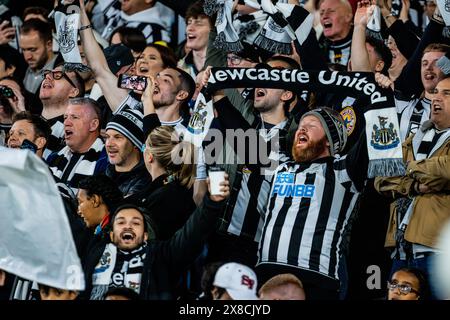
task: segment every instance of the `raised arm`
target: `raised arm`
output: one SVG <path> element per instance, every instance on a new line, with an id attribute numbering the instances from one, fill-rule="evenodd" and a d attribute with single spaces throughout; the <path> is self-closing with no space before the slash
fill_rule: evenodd
<path id="1" fill-rule="evenodd" d="M 204 242 L 215 229 L 217 225 L 217 219 L 223 211 L 225 206 L 225 199 L 227 199 L 230 193 L 228 175 L 225 173 L 225 180 L 221 184 L 222 195 L 210 195 L 206 196 L 201 206 L 196 209 L 182 228 L 176 232 L 174 236 L 163 245 L 162 252 L 167 263 L 172 267 L 174 271 L 178 271 L 182 270 L 195 260 L 203 246 Z M 208 179 L 207 181 L 209 190 L 210 190 Z"/>
<path id="2" fill-rule="evenodd" d="M 143 122 L 143 126 L 144 136 L 147 137 L 150 132 L 157 127 L 161 126 L 161 123 L 155 109 L 153 101 L 153 93 L 155 88 L 154 84 L 155 82 L 153 77 L 149 76 L 147 79 L 147 84 L 146 88 L 143 93 L 141 100 L 143 104 L 144 117 Z"/>
<path id="3" fill-rule="evenodd" d="M 369 56 L 366 47 L 366 30 L 368 19 L 368 15 L 372 9 L 374 8 L 370 9 L 370 1 L 365 0 L 358 2 L 357 7 L 354 18 L 354 28 L 352 37 L 351 52 L 351 63 L 352 71 L 371 72 L 373 71 L 370 65 Z"/>
<path id="4" fill-rule="evenodd" d="M 80 34 L 81 40 L 89 65 L 94 73 L 95 79 L 101 88 L 107 102 L 113 112 L 115 111 L 128 94 L 128 91 L 117 87 L 117 77 L 111 71 L 108 66 L 107 61 L 101 48 L 94 36 L 84 4 L 84 0 L 80 0 Z"/>

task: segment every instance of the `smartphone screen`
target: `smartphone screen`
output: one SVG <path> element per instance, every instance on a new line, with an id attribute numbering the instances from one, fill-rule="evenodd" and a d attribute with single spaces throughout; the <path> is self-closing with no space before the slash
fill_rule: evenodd
<path id="1" fill-rule="evenodd" d="M 142 76 L 130 75 L 122 74 L 119 76 L 118 83 L 118 87 L 126 89 L 142 91 L 144 91 L 146 87 L 147 83 L 147 78 Z"/>

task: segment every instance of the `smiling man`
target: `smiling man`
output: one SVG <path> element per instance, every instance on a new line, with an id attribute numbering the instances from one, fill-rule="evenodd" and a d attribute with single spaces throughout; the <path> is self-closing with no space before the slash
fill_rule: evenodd
<path id="1" fill-rule="evenodd" d="M 13 123 L 9 133 L 9 138 L 6 145 L 10 148 L 20 148 L 26 138 L 28 140 L 36 146 L 36 152 L 37 156 L 41 157 L 43 156 L 43 152 L 49 138 L 51 131 L 50 127 L 44 119 L 38 116 L 25 111 L 16 114 L 13 118 Z"/>
<path id="2" fill-rule="evenodd" d="M 204 243 L 215 227 L 217 218 L 224 206 L 224 200 L 229 194 L 228 179 L 221 184 L 223 193 L 220 195 L 205 197 L 204 205 L 192 214 L 186 224 L 167 241 L 161 241 L 155 240 L 156 233 L 146 213 L 142 209 L 131 204 L 125 204 L 117 208 L 112 218 L 112 230 L 110 234 L 110 243 L 104 242 L 98 244 L 89 251 L 84 262 L 84 271 L 86 278 L 86 289 L 82 296 L 92 300 L 100 300 L 104 299 L 109 289 L 116 287 L 125 287 L 134 290 L 142 299 L 151 300 L 172 300 L 176 298 L 175 287 L 180 278 L 180 274 L 193 262 L 203 249 Z"/>
<path id="3" fill-rule="evenodd" d="M 107 166 L 106 175 L 112 179 L 116 183 L 123 194 L 126 197 L 142 190 L 151 180 L 150 176 L 144 164 L 141 149 L 144 142 L 143 126 L 142 122 L 143 116 L 139 110 L 123 109 L 115 114 L 106 127 L 106 138 L 105 145 L 110 164 Z"/>
<path id="4" fill-rule="evenodd" d="M 377 191 L 390 198 L 397 199 L 391 205 L 391 214 L 386 237 L 385 246 L 393 250 L 391 257 L 393 261 L 392 271 L 404 267 L 416 267 L 425 272 L 429 282 L 429 263 L 434 254 L 440 253 L 435 243 L 442 228 L 450 218 L 450 179 L 449 175 L 450 169 L 449 159 L 450 151 L 450 78 L 445 78 L 438 83 L 433 91 L 431 106 L 431 119 L 423 123 L 419 130 L 405 141 L 403 145 L 403 153 L 404 161 L 407 165 L 407 175 L 402 177 L 376 178 L 375 185 Z"/>

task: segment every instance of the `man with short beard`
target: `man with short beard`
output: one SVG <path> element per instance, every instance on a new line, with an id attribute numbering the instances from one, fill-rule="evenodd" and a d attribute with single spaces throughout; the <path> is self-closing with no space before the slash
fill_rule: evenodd
<path id="1" fill-rule="evenodd" d="M 106 170 L 106 175 L 112 179 L 117 185 L 125 197 L 129 196 L 141 190 L 151 182 L 151 178 L 144 164 L 141 150 L 144 143 L 143 126 L 142 122 L 143 114 L 138 110 L 123 109 L 114 115 L 110 122 L 106 125 L 105 141 L 105 145 L 109 160 L 109 163 Z"/>
<path id="2" fill-rule="evenodd" d="M 262 283 L 277 274 L 291 273 L 302 280 L 308 299 L 338 299 L 340 287 L 338 269 L 341 257 L 345 252 L 345 239 L 350 229 L 349 221 L 367 175 L 368 159 L 365 134 L 345 157 L 338 156 L 345 146 L 347 138 L 345 123 L 338 112 L 326 107 L 309 111 L 301 118 L 292 149 L 293 161 L 287 162 L 279 166 L 275 172 L 272 184 L 261 238 L 259 244 L 258 262 L 256 268 L 258 278 Z"/>
<path id="3" fill-rule="evenodd" d="M 208 195 L 204 201 L 204 206 L 196 209 L 184 226 L 177 231 L 170 239 L 165 241 L 155 240 L 155 227 L 149 219 L 147 213 L 142 209 L 131 204 L 125 204 L 117 208 L 112 218 L 112 230 L 110 234 L 110 242 L 106 240 L 91 248 L 86 257 L 83 265 L 86 278 L 86 289 L 83 296 L 92 300 L 100 300 L 104 299 L 108 290 L 114 287 L 127 287 L 139 294 L 142 299 L 151 300 L 176 300 L 175 287 L 180 278 L 180 274 L 195 260 L 203 248 L 204 242 L 214 229 L 218 215 L 223 209 L 224 201 L 229 195 L 228 179 L 221 183 L 221 195 Z"/>
<path id="4" fill-rule="evenodd" d="M 41 75 L 41 71 L 45 69 L 52 69 L 56 61 L 56 57 L 53 53 L 52 48 L 52 30 L 51 26 L 48 22 L 44 22 L 38 19 L 32 19 L 27 21 L 22 25 L 20 35 L 20 45 L 24 58 L 28 65 L 28 67 L 23 82 L 26 89 L 34 94 L 39 92 L 39 88 L 42 81 Z"/>
<path id="5" fill-rule="evenodd" d="M 209 261 L 231 261 L 241 263 L 253 267 L 257 260 L 258 241 L 261 236 L 264 214 L 266 210 L 273 173 L 278 164 L 289 160 L 289 150 L 282 141 L 286 141 L 288 130 L 295 121 L 288 111 L 290 103 L 295 99 L 295 93 L 289 90 L 272 88 L 255 88 L 253 107 L 255 118 L 251 126 L 239 111 L 230 101 L 223 91 L 216 91 L 213 96 L 214 106 L 218 115 L 217 119 L 227 131 L 225 138 L 241 161 L 234 176 L 232 193 L 228 204 L 223 216 L 220 230 L 211 241 L 208 254 Z M 235 144 L 229 131 L 233 130 L 240 141 L 245 141 L 242 149 L 240 143 Z M 267 63 L 268 68 L 277 68 L 281 62 L 275 59 Z M 204 83 L 209 78 L 210 72 L 209 67 L 205 72 Z M 207 160 L 213 156 L 205 151 Z M 244 154 L 241 150 L 246 150 Z"/>

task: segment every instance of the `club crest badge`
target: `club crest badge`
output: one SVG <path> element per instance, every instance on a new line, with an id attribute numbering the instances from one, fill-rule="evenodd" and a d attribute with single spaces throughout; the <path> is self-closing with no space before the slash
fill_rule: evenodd
<path id="1" fill-rule="evenodd" d="M 355 128 L 356 124 L 356 115 L 354 110 L 351 106 L 347 106 L 340 111 L 341 116 L 343 119 L 346 126 L 346 130 L 349 137 L 353 132 Z"/>
<path id="2" fill-rule="evenodd" d="M 392 122 L 388 122 L 388 117 L 378 116 L 380 127 L 375 124 L 373 127 L 371 142 L 371 144 L 375 149 L 380 150 L 390 149 L 394 148 L 398 146 L 400 142 L 400 139 L 396 129 L 394 129 L 394 125 Z"/>
<path id="3" fill-rule="evenodd" d="M 206 104 L 203 103 L 203 101 L 200 101 L 197 106 L 190 119 L 189 124 L 187 130 L 193 134 L 197 134 L 201 133 L 205 130 L 205 126 L 207 118 L 207 115 Z"/>
<path id="4" fill-rule="evenodd" d="M 65 22 L 59 27 L 59 33 L 58 41 L 61 53 L 65 54 L 71 52 L 69 51 L 73 50 L 76 44 L 74 39 L 77 39 L 76 32 L 75 28 L 73 26 L 73 22 L 68 20 L 63 21 Z"/>

